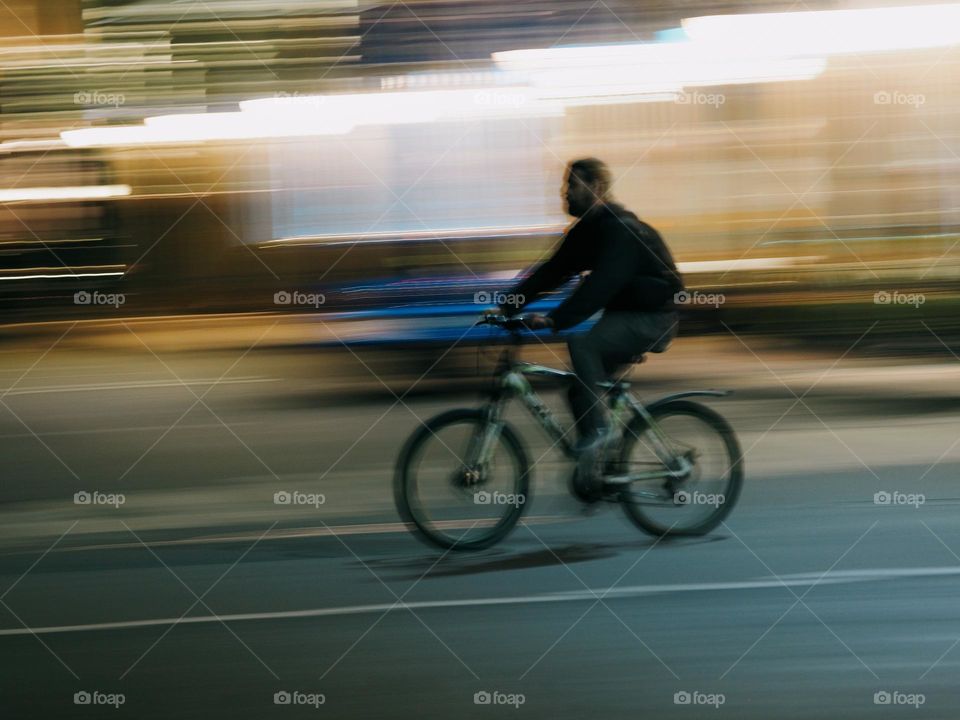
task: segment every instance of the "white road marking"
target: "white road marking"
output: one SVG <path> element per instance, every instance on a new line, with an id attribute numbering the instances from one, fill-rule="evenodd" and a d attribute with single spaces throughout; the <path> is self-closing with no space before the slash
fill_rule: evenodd
<path id="1" fill-rule="evenodd" d="M 830 572 L 822 574 L 806 573 L 795 576 L 740 581 L 680 584 L 643 585 L 518 596 L 371 604 L 286 611 L 195 616 L 183 618 L 163 618 L 84 624 L 0 629 L 0 636 L 13 636 L 134 629 L 181 624 L 202 624 L 295 619 L 381 613 L 410 609 L 412 610 L 595 601 L 599 597 L 613 598 L 636 597 L 667 593 L 694 592 L 710 592 L 842 584 L 912 577 L 932 577 L 960 574 L 960 567 L 934 567 L 930 568 L 899 568 Z"/>
<path id="2" fill-rule="evenodd" d="M 0 440 L 9 439 L 31 438 L 36 436 L 45 437 L 70 436 L 96 434 L 111 434 L 137 432 L 162 432 L 168 429 L 168 425 L 108 427 L 101 428 L 51 431 L 38 431 L 34 434 L 28 433 L 20 433 L 0 434 Z M 223 425 L 218 423 L 201 423 L 199 424 L 181 424 L 176 427 L 183 430 L 223 429 Z M 229 423 L 232 428 L 255 425 L 263 425 L 262 421 L 238 421 Z"/>
<path id="3" fill-rule="evenodd" d="M 7 396 L 69 392 L 82 392 L 112 390 L 143 389 L 167 387 L 222 385 L 276 382 L 280 382 L 282 378 L 240 377 L 236 378 L 219 380 L 215 378 L 183 381 L 174 380 L 134 381 L 111 383 L 81 384 L 52 386 L 16 387 L 11 390 L 0 388 L 0 392 Z"/>

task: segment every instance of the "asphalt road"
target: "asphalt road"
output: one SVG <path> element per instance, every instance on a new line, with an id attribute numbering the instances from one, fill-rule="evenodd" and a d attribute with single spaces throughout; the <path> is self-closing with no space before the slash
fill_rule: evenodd
<path id="1" fill-rule="evenodd" d="M 880 718 L 884 717 L 955 718 L 960 712 L 960 609 L 960 489 L 960 400 L 949 390 L 960 382 L 960 362 L 916 363 L 798 355 L 768 348 L 727 346 L 721 363 L 683 344 L 643 369 L 650 386 L 733 385 L 741 392 L 711 405 L 731 419 L 747 452 L 747 483 L 740 503 L 725 525 L 704 539 L 663 541 L 640 534 L 614 505 L 586 517 L 564 491 L 564 463 L 523 417 L 514 418 L 539 462 L 529 520 L 498 547 L 477 554 L 444 554 L 418 542 L 399 525 L 390 490 L 393 458 L 419 419 L 476 398 L 425 383 L 400 401 L 371 376 L 364 392 L 340 379 L 333 359 L 303 351 L 157 353 L 89 348 L 6 348 L 0 355 L 0 445 L 6 462 L 0 511 L 0 706 L 3 717 L 270 718 L 479 718 L 497 715 L 538 718 Z M 324 494 L 322 506 L 275 505 L 272 495 L 282 490 Z M 875 502 L 877 492 L 900 493 L 890 505 Z M 76 504 L 74 494 L 87 492 L 95 502 Z"/>

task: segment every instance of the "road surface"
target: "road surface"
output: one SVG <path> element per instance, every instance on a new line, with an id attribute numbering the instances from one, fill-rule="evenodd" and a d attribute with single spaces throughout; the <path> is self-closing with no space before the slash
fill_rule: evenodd
<path id="1" fill-rule="evenodd" d="M 420 420 L 448 407 L 475 402 L 475 395 L 428 378 L 405 397 L 402 382 L 363 376 L 366 356 L 284 349 L 161 351 L 148 347 L 6 345 L 0 356 L 0 443 L 6 463 L 0 511 L 0 710 L 4 717 L 268 718 L 301 717 L 370 718 L 637 718 L 954 718 L 960 707 L 960 521 L 960 401 L 960 362 L 948 357 L 922 362 L 827 353 L 810 357 L 756 342 L 728 340 L 720 347 L 689 340 L 643 367 L 642 389 L 733 386 L 739 393 L 710 403 L 735 425 L 746 453 L 747 483 L 740 503 L 723 527 L 703 539 L 662 541 L 640 534 L 614 505 L 587 516 L 564 491 L 565 465 L 524 417 L 513 417 L 538 462 L 529 520 L 499 546 L 477 554 L 446 554 L 419 543 L 398 522 L 391 496 L 392 464 L 400 445 Z M 275 492 L 322 493 L 322 505 L 276 505 Z"/>

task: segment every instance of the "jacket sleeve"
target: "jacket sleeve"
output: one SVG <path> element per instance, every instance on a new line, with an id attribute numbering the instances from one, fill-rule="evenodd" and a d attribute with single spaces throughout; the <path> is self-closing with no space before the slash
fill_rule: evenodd
<path id="1" fill-rule="evenodd" d="M 516 315 L 527 305 L 533 302 L 543 293 L 555 289 L 563 283 L 579 269 L 575 267 L 571 235 L 567 234 L 555 253 L 547 260 L 541 264 L 512 290 L 511 294 L 523 300 L 515 305 L 501 305 L 501 311 L 508 316 Z"/>
<path id="2" fill-rule="evenodd" d="M 640 258 L 639 244 L 625 233 L 619 231 L 610 234 L 592 272 L 563 303 L 550 314 L 556 331 L 572 327 L 584 321 L 600 310 L 623 288 L 634 279 Z"/>

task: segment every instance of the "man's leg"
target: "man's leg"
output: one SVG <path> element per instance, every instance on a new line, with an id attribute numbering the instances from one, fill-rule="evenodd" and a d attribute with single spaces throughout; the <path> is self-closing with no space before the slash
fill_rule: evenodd
<path id="1" fill-rule="evenodd" d="M 606 313 L 589 332 L 571 337 L 568 341 L 568 348 L 576 378 L 570 388 L 568 396 L 577 426 L 579 437 L 577 448 L 581 455 L 581 480 L 592 482 L 592 470 L 606 435 L 606 426 L 598 383 L 605 379 L 618 367 L 631 361 L 635 356 L 665 345 L 676 333 L 676 316 L 671 313 Z"/>
<path id="2" fill-rule="evenodd" d="M 585 439 L 597 433 L 602 427 L 602 413 L 597 385 L 605 376 L 602 347 L 591 339 L 591 332 L 571 336 L 568 340 L 568 350 L 576 377 L 572 382 L 568 391 L 568 398 L 576 425 L 579 438 Z"/>
<path id="3" fill-rule="evenodd" d="M 606 379 L 619 367 L 630 362 L 637 356 L 669 342 L 676 333 L 676 316 L 672 313 L 606 313 L 589 332 L 571 336 L 568 341 L 568 348 L 573 368 L 577 378 L 571 386 L 568 395 L 579 433 L 581 437 L 594 433 L 604 425 L 598 383 Z"/>

